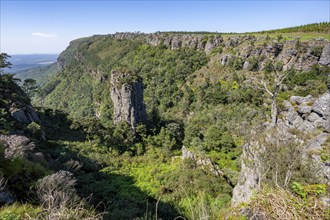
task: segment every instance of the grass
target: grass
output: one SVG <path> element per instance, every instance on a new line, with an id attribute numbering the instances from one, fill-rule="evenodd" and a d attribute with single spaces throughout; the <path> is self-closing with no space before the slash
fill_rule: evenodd
<path id="1" fill-rule="evenodd" d="M 256 195 L 251 204 L 253 214 L 258 216 L 262 216 L 266 219 L 325 219 L 329 219 L 329 212 L 326 208 L 320 201 L 318 197 L 314 196 L 304 199 L 289 192 L 280 188 L 276 189 L 270 189 L 266 187 L 260 192 Z"/>
<path id="2" fill-rule="evenodd" d="M 42 210 L 42 208 L 38 206 L 34 206 L 30 204 L 24 204 L 14 203 L 14 204 L 7 206 L 5 206 L 1 207 L 0 212 L 0 220 L 11 220 L 32 219 L 36 218 L 39 212 L 40 213 Z"/>

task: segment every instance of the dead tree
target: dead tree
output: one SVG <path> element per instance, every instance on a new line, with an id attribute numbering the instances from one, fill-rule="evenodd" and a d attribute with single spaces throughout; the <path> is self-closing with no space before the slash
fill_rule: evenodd
<path id="1" fill-rule="evenodd" d="M 289 71 L 283 72 L 275 63 L 275 61 L 267 56 L 268 60 L 268 67 L 269 71 L 268 72 L 264 71 L 260 71 L 258 76 L 252 78 L 252 87 L 255 89 L 261 90 L 266 92 L 271 98 L 271 118 L 272 122 L 271 123 L 273 127 L 277 124 L 278 116 L 277 102 L 276 100 L 279 92 L 285 80 L 289 73 Z"/>

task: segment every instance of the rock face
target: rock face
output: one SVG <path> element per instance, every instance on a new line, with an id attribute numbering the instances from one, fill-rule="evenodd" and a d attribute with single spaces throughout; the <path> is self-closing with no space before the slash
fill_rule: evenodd
<path id="1" fill-rule="evenodd" d="M 264 146 L 259 144 L 258 142 L 252 142 L 243 146 L 243 152 L 241 158 L 242 163 L 241 166 L 241 170 L 238 182 L 237 183 L 233 190 L 232 204 L 235 206 L 241 203 L 245 202 L 249 202 L 255 191 L 259 189 L 259 184 L 260 170 L 261 166 L 258 159 L 259 155 L 264 151 Z M 244 162 L 242 160 L 253 161 L 253 165 Z M 253 147 L 253 151 L 249 150 Z"/>
<path id="2" fill-rule="evenodd" d="M 275 61 L 283 62 L 283 69 L 286 70 L 292 68 L 306 71 L 311 69 L 315 64 L 330 65 L 330 44 L 328 41 L 319 39 L 314 39 L 308 42 L 301 42 L 298 40 L 292 40 L 280 42 L 273 40 L 267 40 L 264 38 L 257 38 L 253 36 L 236 36 L 222 37 L 221 34 L 190 34 L 168 33 L 154 33 L 150 34 L 138 33 L 118 33 L 107 36 L 117 39 L 139 40 L 155 46 L 162 44 L 168 49 L 175 50 L 184 47 L 189 47 L 199 51 L 203 51 L 208 55 L 214 48 L 219 47 L 227 49 L 233 48 L 234 50 L 231 55 L 242 58 L 244 61 L 244 69 L 249 68 L 249 58 L 263 56 L 273 57 Z M 219 62 L 225 65 L 229 57 L 223 58 L 228 55 L 224 53 L 220 58 Z M 260 61 L 259 70 L 265 65 L 266 60 Z M 316 48 L 320 48 L 323 52 L 320 54 L 313 52 Z M 254 43 L 262 40 L 263 44 L 256 44 Z"/>
<path id="3" fill-rule="evenodd" d="M 208 54 L 216 47 L 220 45 L 223 40 L 220 34 L 207 35 L 199 34 L 188 34 L 166 33 L 155 33 L 151 34 L 135 33 L 117 33 L 110 36 L 116 39 L 126 39 L 133 40 L 133 39 L 145 41 L 147 43 L 156 46 L 162 44 L 169 49 L 174 50 L 178 49 L 182 47 L 189 47 L 195 49 L 199 51 L 203 51 Z"/>
<path id="4" fill-rule="evenodd" d="M 19 108 L 16 107 L 15 104 L 9 109 L 11 116 L 21 123 L 28 124 L 32 122 L 40 123 L 40 121 L 39 117 L 35 111 L 32 106 L 28 105 L 29 106 L 23 106 Z"/>
<path id="5" fill-rule="evenodd" d="M 299 157 L 302 163 L 308 161 L 308 165 L 314 172 L 311 174 L 313 179 L 318 182 L 328 184 L 330 183 L 330 164 L 321 160 L 320 151 L 325 147 L 330 147 L 324 145 L 327 140 L 330 136 L 330 92 L 328 91 L 316 100 L 310 96 L 304 97 L 294 96 L 290 97 L 290 101 L 284 101 L 285 110 L 279 116 L 278 124 L 276 128 L 267 127 L 263 129 L 267 134 L 267 144 L 281 140 L 284 146 L 291 141 L 297 145 L 301 149 Z M 263 143 L 260 143 L 258 139 L 254 139 L 258 132 L 254 132 L 251 136 L 251 141 L 243 146 L 243 153 L 241 157 L 241 172 L 238 182 L 233 191 L 232 204 L 235 206 L 243 202 L 249 202 L 254 192 L 259 189 L 261 179 L 265 171 L 265 166 L 262 161 L 263 153 L 267 151 Z M 296 130 L 300 132 L 306 137 L 308 133 L 311 138 L 301 138 L 290 132 L 292 130 Z"/>
<path id="6" fill-rule="evenodd" d="M 146 110 L 145 105 L 143 99 L 143 85 L 142 81 L 138 76 L 134 76 L 130 73 L 124 73 L 113 71 L 111 77 L 111 98 L 113 102 L 114 106 L 114 111 L 113 118 L 115 123 L 122 121 L 124 121 L 131 125 L 131 126 L 135 132 L 135 126 L 139 123 L 144 123 L 146 120 Z"/>
<path id="7" fill-rule="evenodd" d="M 321 65 L 325 65 L 330 66 L 330 43 L 328 43 L 323 49 L 322 54 L 320 58 L 319 62 Z"/>

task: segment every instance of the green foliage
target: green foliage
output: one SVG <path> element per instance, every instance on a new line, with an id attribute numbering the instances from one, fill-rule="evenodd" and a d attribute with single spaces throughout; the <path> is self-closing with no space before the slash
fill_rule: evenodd
<path id="1" fill-rule="evenodd" d="M 190 219 L 200 219 L 204 212 L 202 211 L 203 207 L 211 219 L 217 219 L 221 210 L 230 200 L 230 196 L 229 196 L 231 189 L 224 181 L 209 174 L 199 167 L 195 167 L 194 162 L 187 160 L 182 163 L 177 169 L 170 173 L 169 179 L 163 189 L 164 195 L 168 194 L 173 198 L 179 201 L 179 207 L 183 210 L 185 215 Z"/>
<path id="2" fill-rule="evenodd" d="M 210 126 L 207 130 L 204 137 L 204 143 L 206 147 L 206 149 L 211 150 L 223 151 L 227 152 L 231 150 L 230 149 L 235 147 L 235 144 L 233 139 L 229 133 L 220 129 L 215 126 Z"/>
<path id="3" fill-rule="evenodd" d="M 30 104 L 30 100 L 21 88 L 17 84 L 17 79 L 11 74 L 0 74 L 0 122 L 1 120 L 0 127 L 0 133 L 4 134 L 8 134 L 16 129 L 18 130 L 22 130 L 27 127 L 21 123 L 20 123 L 12 118 L 9 109 L 13 107 L 18 108 Z"/>
<path id="4" fill-rule="evenodd" d="M 115 146 L 122 151 L 126 151 L 128 148 L 128 147 L 132 145 L 134 140 L 134 135 L 131 127 L 128 123 L 124 122 L 121 122 L 117 124 L 115 129 L 113 133 L 114 142 L 114 146 Z"/>
<path id="5" fill-rule="evenodd" d="M 44 66 L 27 69 L 22 70 L 18 71 L 15 71 L 15 76 L 21 80 L 23 82 L 27 79 L 32 79 L 36 81 L 36 85 L 39 87 L 43 86 L 55 76 L 59 70 L 57 65 L 56 63 L 48 66 Z"/>
<path id="6" fill-rule="evenodd" d="M 272 62 L 273 61 L 267 60 L 264 66 L 264 69 L 263 70 L 267 73 L 273 72 L 274 70 L 274 68 Z"/>
<path id="7" fill-rule="evenodd" d="M 298 195 L 305 199 L 307 194 L 305 191 L 304 187 L 299 183 L 297 182 L 293 182 L 291 186 L 292 191 Z"/>
<path id="8" fill-rule="evenodd" d="M 4 206 L 0 208 L 0 220 L 18 220 L 25 219 L 36 218 L 38 213 L 42 210 L 41 208 L 37 206 L 33 206 L 29 204 L 23 204 L 15 203 L 9 206 Z"/>
<path id="9" fill-rule="evenodd" d="M 36 137 L 41 137 L 42 133 L 42 129 L 40 125 L 35 122 L 30 123 L 27 127 L 27 128 L 32 134 L 33 135 Z"/>
<path id="10" fill-rule="evenodd" d="M 326 67 L 314 66 L 310 71 L 298 72 L 291 70 L 289 70 L 293 72 L 292 73 L 288 75 L 286 82 L 290 89 L 293 89 L 296 85 L 297 87 L 295 93 L 297 95 L 305 96 L 309 94 L 315 95 L 316 96 L 323 93 L 327 90 L 327 86 L 330 82 L 330 78 L 328 77 L 329 67 Z"/>
<path id="11" fill-rule="evenodd" d="M 234 60 L 233 64 L 233 68 L 236 70 L 241 70 L 243 68 L 244 60 L 240 57 L 236 57 Z"/>
<path id="12" fill-rule="evenodd" d="M 0 176 L 6 179 L 8 188 L 15 193 L 16 197 L 21 201 L 26 201 L 36 199 L 32 196 L 27 196 L 31 193 L 26 189 L 33 186 L 35 179 L 39 178 L 47 174 L 50 171 L 40 164 L 44 161 L 39 161 L 40 163 L 33 162 L 22 157 L 18 157 L 10 159 L 5 159 L 4 156 L 5 148 L 0 143 Z"/>
<path id="13" fill-rule="evenodd" d="M 307 196 L 320 195 L 326 195 L 327 193 L 327 185 L 325 184 L 320 184 L 306 185 L 304 186 L 297 182 L 293 182 L 291 186 L 292 191 L 299 196 L 304 199 L 307 199 Z"/>
<path id="14" fill-rule="evenodd" d="M 230 180 L 235 184 L 240 167 L 238 161 L 243 142 L 251 139 L 250 128 L 266 120 L 265 115 L 267 108 L 263 105 L 267 100 L 262 93 L 254 90 L 247 85 L 251 73 L 242 69 L 245 59 L 240 58 L 235 48 L 225 48 L 222 44 L 209 54 L 186 47 L 174 50 L 166 49 L 164 45 L 154 46 L 148 45 L 138 39 L 130 40 L 121 40 L 106 36 L 95 36 L 76 40 L 59 57 L 60 70 L 48 79 L 33 102 L 49 108 L 40 108 L 39 112 L 48 140 L 43 142 L 36 140 L 37 147 L 45 156 L 51 168 L 72 171 L 78 179 L 77 192 L 81 198 L 93 195 L 88 203 L 96 206 L 100 201 L 106 208 L 108 219 L 149 219 L 156 216 L 156 208 L 160 219 L 173 219 L 180 215 L 190 219 L 223 219 L 223 210 L 229 206 L 232 192 L 232 188 L 225 180 L 214 175 L 208 169 L 188 160 L 182 162 L 180 148 L 184 144 L 195 152 L 211 159 L 212 163 L 217 164 Z M 298 181 L 305 182 L 303 167 L 297 162 L 300 148 L 292 143 L 270 142 L 264 136 L 257 140 L 269 147 L 261 159 L 266 162 L 262 183 L 276 184 L 288 190 L 288 184 L 295 180 L 292 189 L 297 195 L 311 197 L 324 193 L 324 187 L 299 185 Z M 141 79 L 144 84 L 144 96 L 148 114 L 148 123 L 137 125 L 134 134 L 130 125 L 124 122 L 114 125 L 112 119 L 112 107 L 109 79 L 114 70 L 130 76 L 123 78 L 121 83 L 131 83 Z M 19 157 L 8 162 L 1 157 L 0 170 L 9 180 L 12 189 L 25 196 L 23 186 L 33 186 L 36 179 L 49 172 L 40 166 Z M 308 72 L 290 72 L 286 85 L 279 95 L 279 99 L 287 99 L 293 92 L 319 94 L 326 91 L 328 67 L 316 67 Z M 1 114 L 0 130 L 8 132 L 16 127 L 11 125 L 10 114 L 6 109 L 10 97 L 20 97 L 19 88 L 4 97 L 0 96 Z M 258 71 L 263 57 L 253 56 L 246 59 L 249 63 L 249 71 Z M 13 77 L 5 75 L 1 77 L 1 96 L 14 82 Z M 264 72 L 282 71 L 283 63 L 273 63 L 269 61 L 265 65 Z M 223 51 L 234 54 L 226 66 L 219 65 L 218 58 Z M 28 134 L 39 135 L 41 131 L 41 126 L 32 122 L 24 131 Z M 19 186 L 13 182 L 18 175 L 28 179 L 28 184 Z M 320 55 L 321 47 L 313 48 L 312 54 L 316 56 Z M 73 209 L 67 208 L 62 213 L 75 213 Z M 204 44 L 212 36 L 204 34 Z M 278 40 L 283 40 L 287 37 L 279 31 L 281 36 Z M 255 45 L 258 41 L 250 40 Z M 288 197 L 294 201 L 296 197 Z M 255 35 L 249 38 L 256 39 Z"/>
<path id="15" fill-rule="evenodd" d="M 213 48 L 210 54 L 210 55 L 217 54 L 217 53 L 221 54 L 223 50 L 223 46 L 219 46 L 214 48 Z"/>
<path id="16" fill-rule="evenodd" d="M 145 100 L 147 106 L 154 106 L 155 104 L 160 107 L 161 112 L 170 110 L 170 108 L 179 103 L 183 94 L 180 90 L 180 86 L 183 84 L 186 77 L 202 66 L 206 64 L 207 60 L 206 55 L 200 52 L 198 52 L 190 48 L 182 48 L 175 51 L 167 50 L 160 46 L 156 47 L 148 45 L 143 45 L 137 49 L 128 53 L 118 65 L 121 66 L 127 66 L 142 77 L 144 85 L 147 85 L 145 89 Z"/>
<path id="17" fill-rule="evenodd" d="M 323 147 L 321 151 L 321 160 L 324 162 L 330 162 L 330 137 L 328 137 L 328 138 L 323 145 Z"/>
<path id="18" fill-rule="evenodd" d="M 25 93 L 30 97 L 32 97 L 36 91 L 36 90 L 38 87 L 37 88 L 37 84 L 36 80 L 32 79 L 25 79 L 22 85 L 22 88 Z"/>
<path id="19" fill-rule="evenodd" d="M 312 49 L 311 54 L 315 56 L 320 57 L 322 53 L 323 47 L 321 46 L 316 46 L 312 47 Z"/>
<path id="20" fill-rule="evenodd" d="M 9 61 L 7 61 L 10 57 L 8 54 L 4 53 L 0 53 L 0 69 L 4 68 L 9 67 L 12 65 Z"/>
<path id="21" fill-rule="evenodd" d="M 248 59 L 249 63 L 249 65 L 248 70 L 251 71 L 257 71 L 259 68 L 259 61 L 257 57 L 254 56 Z"/>
<path id="22" fill-rule="evenodd" d="M 316 23 L 304 25 L 293 27 L 286 28 L 273 30 L 267 31 L 262 31 L 257 33 L 264 33 L 262 34 L 269 33 L 289 33 L 300 32 L 304 33 L 313 32 L 324 33 L 328 33 L 328 32 L 330 28 L 330 22 L 319 22 L 321 23 Z"/>

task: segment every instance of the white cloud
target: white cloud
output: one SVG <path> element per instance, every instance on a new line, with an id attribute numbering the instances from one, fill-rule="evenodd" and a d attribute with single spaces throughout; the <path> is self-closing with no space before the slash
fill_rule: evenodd
<path id="1" fill-rule="evenodd" d="M 45 33 L 32 33 L 33 36 L 36 36 L 50 38 L 54 38 L 58 36 L 54 33 L 49 33 L 51 34 Z"/>

